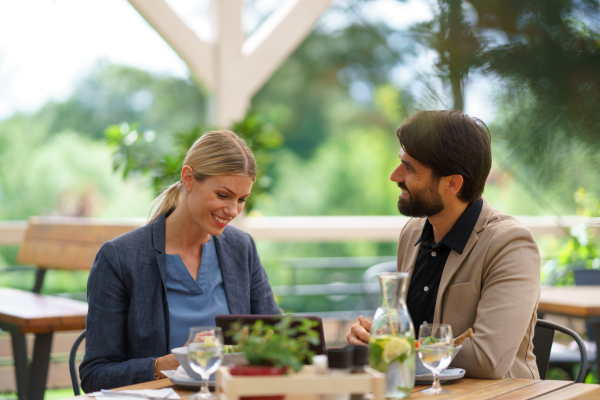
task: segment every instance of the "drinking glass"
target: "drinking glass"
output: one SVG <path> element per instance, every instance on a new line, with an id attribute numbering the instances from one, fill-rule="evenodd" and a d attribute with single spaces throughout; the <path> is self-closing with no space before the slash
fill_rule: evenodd
<path id="1" fill-rule="evenodd" d="M 201 390 L 195 395 L 189 397 L 192 399 L 199 399 L 203 400 L 210 399 L 217 399 L 217 395 L 210 393 L 208 386 L 208 380 L 211 374 L 215 372 L 221 364 L 223 357 L 223 334 L 221 328 L 212 326 L 206 326 L 202 327 L 192 327 L 190 330 L 188 345 L 188 359 L 192 370 L 202 376 L 203 380 L 203 384 Z"/>
<path id="2" fill-rule="evenodd" d="M 424 366 L 432 372 L 434 378 L 432 387 L 420 392 L 428 395 L 447 394 L 452 393 L 450 390 L 442 389 L 439 379 L 440 373 L 448 367 L 451 361 L 454 350 L 451 326 L 447 324 L 430 324 L 424 323 L 419 330 L 419 338 L 418 355 Z"/>

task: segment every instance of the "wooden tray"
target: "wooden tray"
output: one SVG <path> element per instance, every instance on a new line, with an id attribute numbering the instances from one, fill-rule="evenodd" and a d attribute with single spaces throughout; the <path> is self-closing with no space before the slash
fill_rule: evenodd
<path id="1" fill-rule="evenodd" d="M 222 400 L 239 400 L 240 396 L 263 395 L 286 395 L 286 400 L 317 398 L 319 394 L 349 393 L 373 393 L 375 400 L 384 400 L 386 385 L 385 374 L 379 372 L 367 367 L 366 373 L 358 374 L 342 374 L 338 375 L 322 374 L 317 374 L 313 366 L 304 366 L 300 372 L 281 376 L 231 376 L 228 367 L 220 367 L 217 373 L 217 392 Z"/>

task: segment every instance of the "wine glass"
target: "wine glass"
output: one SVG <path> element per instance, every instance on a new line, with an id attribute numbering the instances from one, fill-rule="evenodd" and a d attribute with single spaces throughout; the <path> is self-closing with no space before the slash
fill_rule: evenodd
<path id="1" fill-rule="evenodd" d="M 442 388 L 439 379 L 440 373 L 448 367 L 451 361 L 454 351 L 452 330 L 450 325 L 446 324 L 430 324 L 424 323 L 419 330 L 419 338 L 418 355 L 424 366 L 432 372 L 434 378 L 432 387 L 420 392 L 427 395 L 448 394 L 453 392 Z"/>
<path id="2" fill-rule="evenodd" d="M 208 386 L 208 380 L 211 374 L 215 372 L 221 364 L 223 357 L 223 334 L 221 328 L 212 326 L 207 326 L 203 327 L 192 327 L 190 330 L 188 345 L 188 359 L 192 370 L 202 376 L 203 380 L 203 384 L 201 390 L 195 395 L 189 397 L 192 399 L 199 399 L 203 400 L 210 399 L 217 399 L 217 395 L 210 393 Z"/>

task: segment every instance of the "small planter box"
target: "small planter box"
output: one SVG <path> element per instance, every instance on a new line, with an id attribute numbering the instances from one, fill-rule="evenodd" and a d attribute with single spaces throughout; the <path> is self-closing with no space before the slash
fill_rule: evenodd
<path id="1" fill-rule="evenodd" d="M 304 366 L 300 372 L 281 376 L 231 376 L 228 367 L 220 367 L 217 373 L 217 392 L 222 400 L 239 400 L 241 396 L 264 395 L 286 395 L 286 400 L 304 399 L 302 400 L 317 399 L 319 394 L 350 393 L 356 394 L 365 393 L 373 393 L 375 400 L 384 400 L 386 385 L 385 374 L 379 372 L 367 367 L 366 373 L 358 374 L 331 375 L 327 374 L 316 374 L 314 366 Z"/>

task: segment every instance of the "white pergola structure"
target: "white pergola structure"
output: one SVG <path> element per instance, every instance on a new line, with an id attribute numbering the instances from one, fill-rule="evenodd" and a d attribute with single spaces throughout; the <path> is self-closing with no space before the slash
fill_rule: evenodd
<path id="1" fill-rule="evenodd" d="M 243 0 L 211 0 L 212 41 L 209 43 L 200 39 L 172 9 L 164 0 L 127 0 L 183 60 L 187 64 L 195 78 L 199 80 L 214 96 L 209 114 L 214 124 L 220 128 L 229 128 L 233 122 L 243 119 L 249 107 L 253 96 L 312 30 L 322 13 L 329 7 L 331 0 L 287 0 L 247 39 L 242 24 Z"/>

